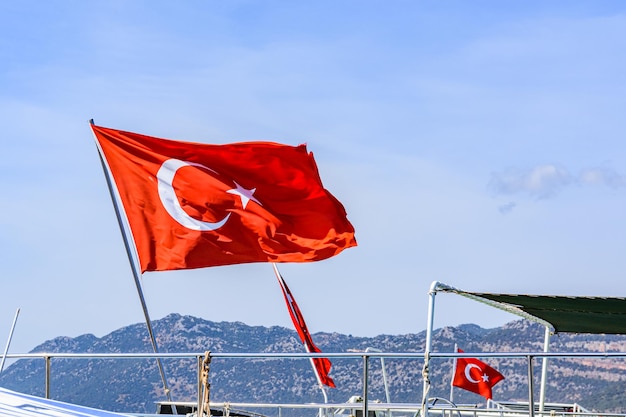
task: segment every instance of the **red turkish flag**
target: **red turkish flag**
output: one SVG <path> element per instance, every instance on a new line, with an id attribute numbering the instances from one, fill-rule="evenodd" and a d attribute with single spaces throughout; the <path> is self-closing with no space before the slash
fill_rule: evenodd
<path id="1" fill-rule="evenodd" d="M 288 309 L 296 330 L 307 351 L 310 352 L 321 353 L 321 351 L 314 343 L 308 329 L 301 312 L 289 288 L 281 275 L 277 273 L 277 278 L 281 287 Z M 330 360 L 326 358 L 312 358 L 313 365 L 321 383 L 330 387 L 335 388 L 334 380 L 328 375 L 332 365 Z"/>
<path id="2" fill-rule="evenodd" d="M 116 185 L 137 250 L 141 272 L 195 268 L 253 262 L 305 262 L 322 260 L 336 255 L 348 247 L 356 246 L 353 227 L 347 219 L 345 210 L 341 203 L 323 187 L 313 156 L 304 145 L 295 147 L 269 142 L 254 142 L 214 145 L 168 140 L 91 125 L 99 151 Z"/>
<path id="3" fill-rule="evenodd" d="M 485 363 L 475 358 L 457 358 L 455 374 L 452 385 L 478 394 L 488 399 L 492 399 L 492 387 L 505 378 L 499 372 Z M 460 348 L 457 352 L 463 352 Z"/>

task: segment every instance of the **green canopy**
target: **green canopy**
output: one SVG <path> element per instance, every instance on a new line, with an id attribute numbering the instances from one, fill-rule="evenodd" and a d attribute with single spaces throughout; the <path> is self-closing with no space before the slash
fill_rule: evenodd
<path id="1" fill-rule="evenodd" d="M 557 296 L 545 295 L 498 294 L 462 291 L 439 283 L 434 290 L 444 292 L 453 292 L 488 304 L 549 326 L 554 332 L 608 334 L 626 334 L 626 298 L 610 297 Z"/>

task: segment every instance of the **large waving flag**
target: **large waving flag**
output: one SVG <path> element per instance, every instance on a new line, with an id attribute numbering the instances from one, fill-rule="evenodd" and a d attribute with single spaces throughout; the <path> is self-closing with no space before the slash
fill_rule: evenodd
<path id="1" fill-rule="evenodd" d="M 289 288 L 281 275 L 275 267 L 276 275 L 282 290 L 292 320 L 299 336 L 307 351 L 308 352 L 322 353 L 321 351 L 314 343 L 308 329 L 301 312 Z M 329 359 L 325 358 L 311 358 L 312 363 L 320 383 L 330 387 L 335 387 L 334 380 L 328 375 L 332 365 Z"/>
<path id="2" fill-rule="evenodd" d="M 306 262 L 327 259 L 356 244 L 353 227 L 347 219 L 344 207 L 322 184 L 313 155 L 302 145 L 295 147 L 270 142 L 255 142 L 214 145 L 168 140 L 92 125 L 99 151 L 116 185 L 137 250 L 141 272 L 183 269 L 254 262 Z"/>
<path id="3" fill-rule="evenodd" d="M 478 394 L 488 399 L 492 399 L 492 387 L 505 378 L 496 370 L 480 360 L 473 358 L 457 358 L 455 374 L 453 380 L 453 385 Z M 457 352 L 463 352 L 460 348 Z"/>

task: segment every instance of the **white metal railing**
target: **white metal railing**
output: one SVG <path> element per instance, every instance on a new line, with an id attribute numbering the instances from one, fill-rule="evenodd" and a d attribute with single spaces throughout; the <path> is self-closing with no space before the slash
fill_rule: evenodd
<path id="1" fill-rule="evenodd" d="M 397 353 L 381 352 L 370 349 L 364 352 L 324 353 L 211 353 L 211 359 L 307 359 L 321 357 L 332 358 L 350 358 L 363 361 L 363 384 L 362 401 L 357 403 L 309 403 L 305 404 L 277 403 L 230 403 L 210 402 L 211 408 L 219 408 L 227 411 L 235 409 L 243 410 L 251 409 L 272 411 L 272 415 L 280 416 L 285 409 L 314 411 L 329 416 L 337 415 L 364 416 L 372 417 L 372 412 L 376 417 L 389 416 L 397 417 L 402 413 L 413 416 L 434 417 L 509 417 L 533 415 L 539 417 L 614 417 L 626 417 L 626 414 L 592 413 L 575 404 L 571 411 L 539 410 L 536 406 L 531 409 L 526 402 L 526 409 L 512 409 L 494 402 L 486 408 L 430 402 L 414 403 L 392 403 L 387 395 L 387 403 L 369 401 L 367 381 L 370 377 L 368 362 L 371 358 L 380 358 L 381 362 L 386 358 L 425 360 L 424 352 L 401 352 Z M 200 398 L 200 369 L 205 353 L 64 353 L 42 352 L 41 353 L 7 354 L 5 358 L 10 360 L 27 359 L 43 359 L 45 364 L 45 397 L 50 398 L 51 370 L 51 360 L 56 359 L 119 359 L 123 360 L 142 359 L 195 359 L 198 364 L 198 398 Z M 548 358 L 626 358 L 626 352 L 535 352 L 531 353 L 517 352 L 428 352 L 428 359 L 450 359 L 468 357 L 511 359 L 525 359 L 529 365 L 529 381 L 532 381 L 532 364 L 535 359 Z M 385 381 L 386 394 L 388 394 L 387 386 Z"/>

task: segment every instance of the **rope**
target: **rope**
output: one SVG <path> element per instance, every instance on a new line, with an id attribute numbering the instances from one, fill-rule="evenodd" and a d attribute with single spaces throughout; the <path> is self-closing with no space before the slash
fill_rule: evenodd
<path id="1" fill-rule="evenodd" d="M 416 412 L 415 417 L 421 414 L 422 417 L 428 417 L 428 405 L 427 407 L 428 399 L 428 395 L 430 391 L 431 386 L 429 378 L 429 371 L 430 353 L 426 351 L 424 365 L 422 371 L 422 375 L 424 382 L 424 390 L 422 398 L 421 409 L 420 411 Z"/>
<path id="2" fill-rule="evenodd" d="M 209 378 L 211 359 L 211 355 L 210 351 L 206 351 L 201 370 L 202 396 L 202 414 L 206 413 L 207 416 L 210 416 L 210 409 L 209 405 L 210 397 L 210 387 Z"/>

